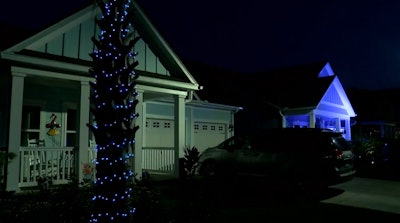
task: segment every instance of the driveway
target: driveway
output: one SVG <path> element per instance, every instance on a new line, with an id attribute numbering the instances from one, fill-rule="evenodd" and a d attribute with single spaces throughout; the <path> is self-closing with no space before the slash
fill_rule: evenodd
<path id="1" fill-rule="evenodd" d="M 302 221 L 319 223 L 324 222 L 357 222 L 363 219 L 369 219 L 365 222 L 380 222 L 384 219 L 386 223 L 400 223 L 400 182 L 356 177 L 348 182 L 330 187 L 326 192 L 309 197 L 305 197 L 294 194 L 287 193 L 276 186 L 248 179 L 242 179 L 226 182 L 212 183 L 200 180 L 190 186 L 174 187 L 174 193 L 170 194 L 168 200 L 180 200 L 179 208 L 171 208 L 179 211 L 179 215 L 174 214 L 175 217 L 180 216 L 174 222 L 197 222 L 240 223 L 245 222 L 252 223 Z M 193 200 L 189 197 L 196 197 L 201 198 Z"/>
<path id="2" fill-rule="evenodd" d="M 398 181 L 381 180 L 377 179 L 361 178 L 356 177 L 351 181 L 341 184 L 330 187 L 333 188 L 338 189 L 343 191 L 343 193 L 328 199 L 322 200 L 321 202 L 327 203 L 354 207 L 365 208 L 373 210 L 382 211 L 393 213 L 400 214 L 400 182 Z"/>

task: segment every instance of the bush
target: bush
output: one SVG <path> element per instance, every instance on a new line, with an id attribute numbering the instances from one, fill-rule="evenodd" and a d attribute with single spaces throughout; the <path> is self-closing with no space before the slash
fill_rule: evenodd
<path id="1" fill-rule="evenodd" d="M 4 191 L 5 185 L 3 185 L 5 181 L 3 178 L 5 177 L 6 173 L 5 174 L 6 165 L 16 157 L 16 154 L 14 153 L 8 153 L 6 150 L 6 148 L 0 148 L 0 182 L 1 186 L 0 190 L 3 191 Z"/>
<path id="2" fill-rule="evenodd" d="M 180 165 L 182 164 L 185 176 L 190 178 L 191 177 L 195 175 L 198 164 L 200 157 L 200 153 L 197 148 L 193 146 L 194 147 L 186 147 L 184 150 L 184 158 L 182 159 L 182 163 L 180 163 Z"/>

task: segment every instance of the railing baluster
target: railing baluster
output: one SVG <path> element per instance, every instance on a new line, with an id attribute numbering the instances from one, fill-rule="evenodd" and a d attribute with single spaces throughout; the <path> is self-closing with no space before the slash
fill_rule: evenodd
<path id="1" fill-rule="evenodd" d="M 39 147 L 20 147 L 20 168 L 19 173 L 20 185 L 21 187 L 30 186 L 37 186 L 37 177 L 40 176 L 48 177 L 53 180 L 52 184 L 62 184 L 67 183 L 71 176 L 76 173 L 74 162 L 76 161 L 74 157 L 74 151 L 72 147 L 57 148 Z M 142 166 L 143 170 L 156 174 L 174 174 L 175 150 L 173 147 L 144 147 L 142 153 Z M 89 154 L 90 160 L 87 161 L 92 164 L 95 158 L 96 160 L 96 151 L 89 147 Z"/>
<path id="2" fill-rule="evenodd" d="M 37 177 L 46 177 L 51 180 L 53 184 L 63 184 L 67 183 L 73 172 L 74 164 L 73 165 L 74 160 L 72 156 L 73 151 L 72 147 L 57 148 L 39 147 L 20 147 L 20 158 L 19 183 L 20 187 L 37 186 Z"/>
<path id="3" fill-rule="evenodd" d="M 143 170 L 148 171 L 152 173 L 159 174 L 173 174 L 174 160 L 174 155 L 175 151 L 173 147 L 143 147 L 142 154 L 142 166 Z"/>

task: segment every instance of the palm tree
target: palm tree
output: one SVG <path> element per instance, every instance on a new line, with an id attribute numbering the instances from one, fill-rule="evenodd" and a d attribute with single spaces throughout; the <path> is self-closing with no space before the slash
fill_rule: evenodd
<path id="1" fill-rule="evenodd" d="M 96 0 L 97 6 L 101 9 L 102 18 L 96 18 L 96 23 L 101 30 L 99 36 L 91 38 L 96 47 L 91 55 L 93 62 L 93 67 L 88 71 L 96 79 L 91 84 L 92 93 L 90 98 L 91 104 L 91 112 L 94 117 L 94 124 L 88 124 L 89 128 L 95 137 L 97 154 L 96 167 L 96 179 L 94 183 L 94 194 L 93 201 L 94 211 L 91 215 L 90 222 L 129 222 L 135 209 L 131 205 L 130 198 L 132 191 L 134 172 L 129 164 L 133 156 L 132 150 L 135 140 L 135 133 L 138 128 L 133 121 L 139 116 L 136 112 L 137 94 L 135 87 L 138 76 L 134 71 L 138 63 L 133 48 L 139 37 L 132 38 L 133 31 L 130 22 L 130 15 L 133 4 L 130 0 Z"/>

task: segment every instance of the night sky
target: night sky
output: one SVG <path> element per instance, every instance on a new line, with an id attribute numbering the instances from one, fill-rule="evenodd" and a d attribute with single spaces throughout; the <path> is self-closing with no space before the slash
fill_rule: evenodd
<path id="1" fill-rule="evenodd" d="M 377 89 L 400 88 L 400 1 L 333 1 L 324 0 L 300 1 L 296 0 L 272 1 L 249 0 L 245 1 L 229 0 L 205 0 L 201 1 L 175 0 L 166 1 L 154 0 L 140 0 L 142 6 L 151 20 L 181 59 L 198 61 L 233 70 L 249 73 L 280 67 L 316 62 L 323 60 L 329 61 L 334 71 L 339 77 L 345 88 Z M 91 0 L 40 0 L 36 1 L 22 0 L 18 1 L 8 1 L 0 14 L 0 22 L 34 29 L 43 28 L 59 20 L 85 5 L 90 4 Z"/>

